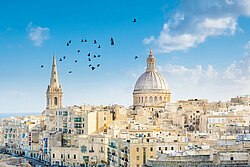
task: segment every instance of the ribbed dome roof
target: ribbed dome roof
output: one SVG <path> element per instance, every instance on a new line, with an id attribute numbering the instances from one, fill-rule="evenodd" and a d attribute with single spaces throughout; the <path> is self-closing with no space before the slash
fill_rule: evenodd
<path id="1" fill-rule="evenodd" d="M 140 76 L 136 83 L 134 88 L 134 92 L 139 92 L 144 93 L 142 92 L 148 93 L 152 92 L 153 93 L 157 92 L 162 93 L 167 93 L 169 92 L 169 88 L 167 83 L 164 77 L 159 73 L 155 71 L 146 71 Z"/>

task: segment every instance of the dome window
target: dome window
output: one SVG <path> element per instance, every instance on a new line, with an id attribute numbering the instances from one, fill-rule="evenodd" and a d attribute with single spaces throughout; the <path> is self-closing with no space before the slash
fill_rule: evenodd
<path id="1" fill-rule="evenodd" d="M 157 102 L 157 97 L 155 96 L 154 98 L 154 102 Z"/>

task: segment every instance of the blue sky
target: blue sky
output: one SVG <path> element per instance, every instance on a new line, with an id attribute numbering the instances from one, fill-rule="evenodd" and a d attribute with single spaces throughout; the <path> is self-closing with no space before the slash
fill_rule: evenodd
<path id="1" fill-rule="evenodd" d="M 146 61 L 150 46 L 154 47 L 153 52 L 156 58 L 158 71 L 166 78 L 172 93 L 172 101 L 194 98 L 206 98 L 212 101 L 220 100 L 224 101 L 237 95 L 250 94 L 250 60 L 249 56 L 250 50 L 250 2 L 246 0 L 225 0 L 178 1 L 174 0 L 162 1 L 117 1 L 113 0 L 105 1 L 34 1 L 30 0 L 18 1 L 0 1 L 0 74 L 1 78 L 0 87 L 0 112 L 41 112 L 45 107 L 45 92 L 50 79 L 51 66 L 53 53 L 55 52 L 57 60 L 63 56 L 67 57 L 65 61 L 57 62 L 58 66 L 59 80 L 64 92 L 63 106 L 84 104 L 103 105 L 118 103 L 127 106 L 132 105 L 132 97 L 133 87 L 137 79 L 145 71 Z M 87 56 L 89 52 L 103 55 L 96 63 L 102 64 L 98 70 L 92 71 L 88 68 Z M 98 49 L 92 43 L 95 38 L 102 48 Z M 114 46 L 110 46 L 110 36 L 116 41 Z M 64 46 L 68 40 L 72 40 L 72 45 L 68 47 Z M 81 38 L 89 40 L 85 45 L 80 42 Z M 137 23 L 132 23 L 133 18 L 137 19 Z M 39 68 L 41 64 L 45 65 L 44 69 Z M 75 51 L 80 48 L 80 55 Z M 134 60 L 134 56 L 138 56 L 138 60 Z M 67 73 L 72 70 L 72 74 Z M 73 62 L 77 59 L 78 63 Z"/>

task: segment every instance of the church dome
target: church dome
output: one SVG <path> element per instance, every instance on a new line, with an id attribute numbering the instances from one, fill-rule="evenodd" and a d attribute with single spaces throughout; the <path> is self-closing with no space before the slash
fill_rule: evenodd
<path id="1" fill-rule="evenodd" d="M 135 85 L 134 89 L 134 93 L 169 93 L 169 88 L 167 83 L 164 77 L 159 73 L 155 71 L 146 71 L 140 76 Z"/>
<path id="2" fill-rule="evenodd" d="M 138 79 L 135 85 L 134 89 L 134 93 L 170 93 L 168 85 L 164 77 L 159 73 L 157 71 L 155 67 L 155 59 L 153 55 L 152 54 L 152 50 L 150 50 L 150 53 L 147 59 L 147 67 L 146 72 L 143 73 Z"/>

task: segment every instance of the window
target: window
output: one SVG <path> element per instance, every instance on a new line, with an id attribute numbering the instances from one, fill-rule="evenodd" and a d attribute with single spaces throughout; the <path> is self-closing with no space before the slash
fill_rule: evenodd
<path id="1" fill-rule="evenodd" d="M 157 102 L 157 97 L 155 96 L 154 98 L 154 102 Z"/>
<path id="2" fill-rule="evenodd" d="M 106 117 L 104 117 L 104 120 L 106 120 Z"/>
<path id="3" fill-rule="evenodd" d="M 76 159 L 76 155 L 74 153 L 74 159 Z"/>
<path id="4" fill-rule="evenodd" d="M 142 98 L 142 104 L 143 102 L 143 96 Z"/>
<path id="5" fill-rule="evenodd" d="M 70 159 L 70 154 L 68 154 L 68 159 Z"/>
<path id="6" fill-rule="evenodd" d="M 63 154 L 61 154 L 61 158 L 63 158 Z"/>
<path id="7" fill-rule="evenodd" d="M 139 148 L 137 148 L 136 151 L 139 152 Z"/>
<path id="8" fill-rule="evenodd" d="M 151 147 L 150 149 L 151 153 L 153 151 L 153 147 Z"/>
<path id="9" fill-rule="evenodd" d="M 147 97 L 145 97 L 145 101 L 147 104 Z"/>
<path id="10" fill-rule="evenodd" d="M 74 122 L 82 122 L 82 121 L 81 117 L 75 117 L 74 120 Z"/>
<path id="11" fill-rule="evenodd" d="M 82 152 L 86 152 L 87 151 L 87 147 L 85 146 L 81 146 L 81 150 Z"/>
<path id="12" fill-rule="evenodd" d="M 230 157 L 230 160 L 233 161 L 235 159 L 232 157 Z"/>
<path id="13" fill-rule="evenodd" d="M 174 147 L 171 147 L 171 150 L 174 150 Z"/>
<path id="14" fill-rule="evenodd" d="M 162 97 L 160 97 L 160 101 L 162 101 Z"/>
<path id="15" fill-rule="evenodd" d="M 68 112 L 67 111 L 63 111 L 63 116 L 67 116 L 68 114 Z"/>
<path id="16" fill-rule="evenodd" d="M 167 150 L 167 147 L 165 147 L 165 150 Z"/>
<path id="17" fill-rule="evenodd" d="M 57 105 L 58 101 L 57 102 L 57 97 L 54 97 L 54 105 Z"/>
<path id="18" fill-rule="evenodd" d="M 55 154 L 53 154 L 53 158 L 55 158 Z"/>
<path id="19" fill-rule="evenodd" d="M 137 160 L 139 160 L 139 156 L 137 156 Z"/>
<path id="20" fill-rule="evenodd" d="M 63 123 L 63 127 L 66 128 L 67 127 L 67 123 Z"/>
<path id="21" fill-rule="evenodd" d="M 150 103 L 152 103 L 153 102 L 153 98 L 151 96 L 150 98 Z"/>
<path id="22" fill-rule="evenodd" d="M 82 124 L 78 123 L 75 123 L 74 126 L 74 128 L 82 128 Z"/>
<path id="23" fill-rule="evenodd" d="M 161 150 L 161 147 L 159 147 L 159 150 Z"/>

